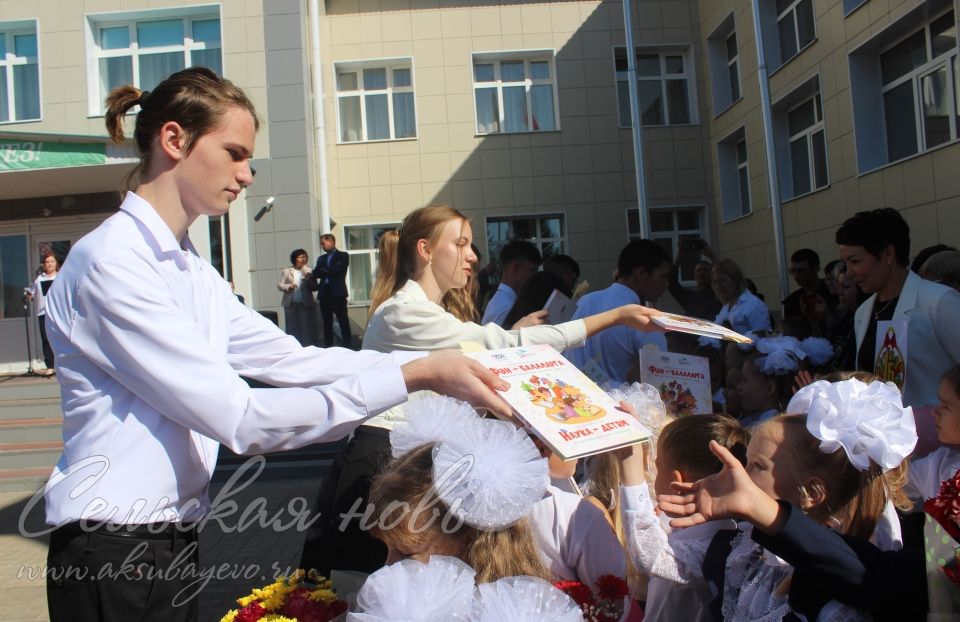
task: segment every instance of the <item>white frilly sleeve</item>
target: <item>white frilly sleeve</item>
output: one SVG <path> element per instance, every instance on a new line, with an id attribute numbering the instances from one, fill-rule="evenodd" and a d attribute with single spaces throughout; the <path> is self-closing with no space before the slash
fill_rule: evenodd
<path id="1" fill-rule="evenodd" d="M 701 539 L 679 540 L 670 538 L 654 511 L 653 504 L 646 485 L 621 487 L 621 508 L 627 549 L 635 566 L 642 572 L 676 583 L 685 584 L 693 579 L 702 577 L 702 566 L 710 540 Z"/>

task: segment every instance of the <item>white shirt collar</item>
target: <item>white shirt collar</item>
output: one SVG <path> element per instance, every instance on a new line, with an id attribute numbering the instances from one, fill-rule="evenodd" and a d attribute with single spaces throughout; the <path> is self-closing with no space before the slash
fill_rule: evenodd
<path id="1" fill-rule="evenodd" d="M 182 245 L 176 238 L 170 228 L 151 204 L 133 191 L 128 191 L 120 207 L 121 211 L 125 212 L 139 222 L 145 234 L 145 239 L 157 250 L 163 253 L 173 253 L 182 259 L 185 252 L 197 256 L 199 256 L 188 235 L 184 237 Z M 183 261 L 182 266 L 189 269 L 189 262 Z"/>

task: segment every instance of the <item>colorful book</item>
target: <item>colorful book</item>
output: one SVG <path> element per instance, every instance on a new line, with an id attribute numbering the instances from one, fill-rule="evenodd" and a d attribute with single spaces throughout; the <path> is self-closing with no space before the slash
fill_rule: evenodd
<path id="1" fill-rule="evenodd" d="M 643 382 L 657 388 L 664 403 L 668 415 L 679 416 L 695 414 L 710 414 L 713 410 L 711 381 L 709 367 L 709 362 L 706 358 L 661 351 L 654 346 L 641 348 L 641 378 Z"/>
<path id="2" fill-rule="evenodd" d="M 555 289 L 545 303 L 544 309 L 548 311 L 548 323 L 552 325 L 557 325 L 571 320 L 577 308 L 577 304 L 572 299 Z"/>
<path id="3" fill-rule="evenodd" d="M 652 321 L 666 330 L 686 333 L 720 339 L 730 340 L 739 343 L 753 343 L 752 339 L 716 323 L 692 317 L 669 313 L 650 317 Z"/>
<path id="4" fill-rule="evenodd" d="M 650 437 L 650 431 L 633 416 L 620 409 L 618 404 L 554 349 L 546 344 L 485 351 L 464 353 L 483 364 L 511 384 L 510 388 L 500 393 L 512 408 L 518 420 L 564 461 L 631 445 Z"/>

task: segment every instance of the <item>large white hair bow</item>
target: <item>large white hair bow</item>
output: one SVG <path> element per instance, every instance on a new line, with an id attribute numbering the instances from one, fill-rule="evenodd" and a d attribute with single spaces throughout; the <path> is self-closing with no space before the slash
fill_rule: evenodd
<path id="1" fill-rule="evenodd" d="M 913 450 L 917 442 L 916 425 L 911 407 L 903 407 L 900 392 L 893 383 L 877 381 L 867 384 L 855 379 L 835 383 L 817 381 L 799 390 L 788 405 L 787 414 L 807 414 L 806 426 L 810 433 L 821 441 L 820 448 L 825 453 L 832 453 L 842 446 L 851 463 L 862 471 L 869 468 L 871 460 L 885 470 L 898 466 Z"/>
<path id="2" fill-rule="evenodd" d="M 584 618 L 581 609 L 572 598 L 543 579 L 522 576 L 502 578 L 495 582 L 478 585 L 478 591 L 474 606 L 474 622 L 540 622 L 548 620 L 552 622 L 582 622 Z"/>
<path id="3" fill-rule="evenodd" d="M 799 361 L 805 359 L 807 355 L 796 338 L 787 336 L 762 338 L 755 343 L 757 351 L 766 355 L 756 360 L 758 366 L 763 373 L 769 375 L 784 375 L 799 370 Z"/>
<path id="4" fill-rule="evenodd" d="M 475 574 L 472 568 L 457 558 L 433 555 L 426 564 L 410 559 L 403 560 L 382 568 L 368 577 L 357 597 L 358 612 L 348 614 L 347 622 L 466 622 L 472 619 L 472 612 L 475 590 Z"/>
<path id="5" fill-rule="evenodd" d="M 549 483 L 548 464 L 527 434 L 509 422 L 481 418 L 470 406 L 449 397 L 435 397 L 414 402 L 405 410 L 406 420 L 390 432 L 391 444 L 395 456 L 428 443 L 435 443 L 433 451 L 433 486 L 436 493 L 452 512 L 473 527 L 485 530 L 499 530 L 517 522 L 529 513 L 535 503 L 543 498 Z"/>

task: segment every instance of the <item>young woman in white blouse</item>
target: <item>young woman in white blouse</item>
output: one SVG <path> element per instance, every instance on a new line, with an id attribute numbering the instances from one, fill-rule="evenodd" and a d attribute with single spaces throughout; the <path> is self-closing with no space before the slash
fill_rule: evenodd
<path id="1" fill-rule="evenodd" d="M 588 317 L 554 326 L 545 324 L 507 330 L 496 324 L 477 325 L 473 301 L 468 286 L 477 259 L 471 248 L 473 236 L 470 221 L 458 211 L 448 206 L 429 206 L 407 214 L 398 231 L 384 233 L 379 242 L 378 276 L 372 292 L 371 317 L 363 339 L 363 349 L 385 352 L 455 349 L 465 342 L 476 342 L 489 349 L 546 343 L 561 351 L 583 345 L 587 337 L 613 325 L 625 325 L 644 331 L 661 330 L 649 320 L 657 311 L 638 305 L 627 305 Z M 338 569 L 372 572 L 381 566 L 386 558 L 385 547 L 360 528 L 360 520 L 342 520 L 340 515 L 363 509 L 370 481 L 389 458 L 389 430 L 404 417 L 402 408 L 394 408 L 362 425 L 338 459 L 321 488 L 318 509 L 322 517 L 308 536 L 301 564 L 325 572 Z"/>

